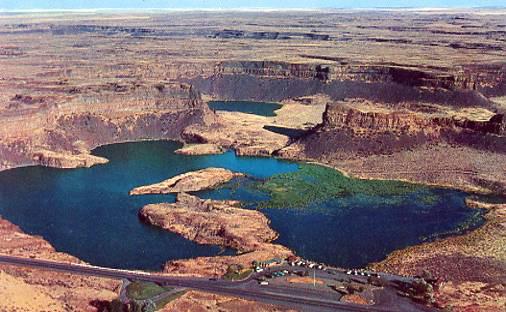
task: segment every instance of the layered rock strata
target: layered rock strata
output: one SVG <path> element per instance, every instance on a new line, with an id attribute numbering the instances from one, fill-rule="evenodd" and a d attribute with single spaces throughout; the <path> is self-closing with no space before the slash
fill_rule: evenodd
<path id="1" fill-rule="evenodd" d="M 22 117 L 23 121 L 33 125 L 33 130 L 25 129 L 14 130 L 16 122 L 8 120 L 0 129 L 0 155 L 2 160 L 0 170 L 21 165 L 37 164 L 60 167 L 86 167 L 98 163 L 104 163 L 104 160 L 90 155 L 90 150 L 100 145 L 114 143 L 147 139 L 170 139 L 181 140 L 181 134 L 186 127 L 193 124 L 205 124 L 214 122 L 213 114 L 201 99 L 199 94 L 191 86 L 183 84 L 159 84 L 150 87 L 129 88 L 115 92 L 120 93 L 116 98 L 114 91 L 102 91 L 93 97 L 93 102 L 84 108 L 82 97 L 79 102 L 56 108 L 48 109 L 47 112 Z M 143 96 L 135 96 L 139 91 Z M 143 93 L 137 89 L 142 88 Z"/>
<path id="2" fill-rule="evenodd" d="M 331 58 L 327 62 L 317 63 L 296 63 L 268 61 L 228 61 L 222 62 L 215 67 L 214 75 L 221 77 L 228 75 L 246 75 L 264 78 L 297 79 L 315 79 L 323 81 L 362 81 L 370 83 L 376 82 L 389 83 L 397 83 L 403 85 L 436 89 L 459 90 L 475 90 L 486 91 L 490 89 L 502 88 L 506 83 L 506 68 L 505 64 L 481 65 L 467 65 L 448 71 L 442 68 L 421 67 L 417 68 L 389 65 L 347 64 L 335 64 Z"/>

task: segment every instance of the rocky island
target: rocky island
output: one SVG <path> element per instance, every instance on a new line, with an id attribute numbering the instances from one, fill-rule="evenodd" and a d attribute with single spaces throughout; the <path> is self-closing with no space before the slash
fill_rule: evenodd
<path id="1" fill-rule="evenodd" d="M 176 140 L 186 145 L 178 153 L 189 155 L 213 154 L 232 147 L 240 155 L 274 156 L 319 163 L 361 179 L 399 180 L 446 187 L 489 196 L 467 204 L 487 209 L 483 226 L 460 235 L 446 237 L 394 252 L 371 267 L 392 273 L 414 275 L 428 271 L 438 282 L 434 306 L 457 311 L 502 311 L 504 307 L 504 280 L 506 257 L 504 253 L 504 196 L 506 192 L 506 115 L 505 9 L 490 9 L 361 11 L 239 12 L 99 12 L 0 12 L 0 168 L 8 179 L 15 168 L 37 165 L 60 168 L 90 167 L 95 164 L 109 165 L 106 158 L 91 154 L 96 147 L 115 143 L 151 140 Z M 240 255 L 168 260 L 163 269 L 168 274 L 209 276 L 224 275 L 228 265 L 291 255 L 290 249 L 271 242 L 277 236 L 261 212 L 242 209 L 235 202 L 203 200 L 185 193 L 214 187 L 236 177 L 236 173 L 216 168 L 211 171 L 196 172 L 132 190 L 132 194 L 180 193 L 176 203 L 147 205 L 140 214 L 145 221 L 201 243 L 227 246 L 241 251 Z M 0 310 L 97 311 L 119 294 L 119 281 L 0 266 L 0 292 L 10 299 L 0 302 Z M 52 237 L 30 235 L 3 218 L 0 222 L 0 253 L 75 263 L 77 258 L 55 250 L 48 242 Z M 167 304 L 167 310 L 280 310 L 275 307 L 193 291 Z M 213 111 L 206 105 L 209 100 L 264 101 L 283 103 L 275 116 L 259 116 L 237 112 Z M 1 205 L 0 215 L 15 210 L 24 211 L 22 206 Z M 36 178 L 51 172 L 39 172 L 30 183 L 38 183 Z M 22 292 L 35 295 L 21 298 L 13 296 Z"/>
<path id="2" fill-rule="evenodd" d="M 162 194 L 186 192 L 194 192 L 212 188 L 229 181 L 236 177 L 242 176 L 242 174 L 233 172 L 229 170 L 221 168 L 208 168 L 204 169 L 191 172 L 185 173 L 155 184 L 134 188 L 128 193 L 131 195 L 156 194 Z"/>

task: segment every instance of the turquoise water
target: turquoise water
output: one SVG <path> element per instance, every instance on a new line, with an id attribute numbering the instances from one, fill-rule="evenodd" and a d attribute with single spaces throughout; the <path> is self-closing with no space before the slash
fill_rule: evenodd
<path id="1" fill-rule="evenodd" d="M 173 195 L 128 196 L 128 191 L 136 186 L 158 182 L 172 176 L 189 171 L 210 167 L 221 167 L 248 174 L 248 178 L 237 179 L 220 189 L 198 193 L 201 197 L 238 199 L 245 201 L 245 206 L 254 209 L 258 202 L 268 199 L 267 195 L 248 186 L 272 175 L 297 171 L 299 164 L 272 158 L 236 157 L 232 151 L 221 155 L 187 156 L 172 153 L 182 145 L 174 142 L 158 141 L 109 145 L 95 149 L 93 154 L 109 158 L 110 163 L 86 169 L 59 169 L 40 167 L 29 167 L 0 172 L 0 215 L 17 225 L 30 234 L 40 235 L 50 242 L 57 250 L 69 253 L 96 265 L 120 268 L 158 269 L 167 260 L 221 254 L 233 254 L 232 250 L 223 250 L 216 246 L 198 245 L 179 236 L 139 222 L 138 211 L 144 204 L 175 201 Z M 265 209 L 274 229 L 280 233 L 278 242 L 291 248 L 303 257 L 340 266 L 360 266 L 380 259 L 393 250 L 417 243 L 432 235 L 450 233 L 456 230 L 460 224 L 476 217 L 477 210 L 467 208 L 464 203 L 465 193 L 451 190 L 423 188 L 394 201 L 389 201 L 384 198 L 358 195 L 332 199 L 318 205 L 318 209 Z M 427 203 L 417 202 L 417 192 L 429 192 L 437 199 Z"/>
<path id="2" fill-rule="evenodd" d="M 276 116 L 274 111 L 282 107 L 282 105 L 276 103 L 260 102 L 238 101 L 212 101 L 207 104 L 211 109 L 216 110 L 226 111 L 239 112 L 258 115 L 263 116 L 271 117 Z"/>

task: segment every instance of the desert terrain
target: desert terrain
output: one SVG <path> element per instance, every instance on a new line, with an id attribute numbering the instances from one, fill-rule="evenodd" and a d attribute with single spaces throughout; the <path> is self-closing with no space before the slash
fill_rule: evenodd
<path id="1" fill-rule="evenodd" d="M 106 163 L 107 159 L 90 154 L 92 149 L 103 144 L 156 139 L 179 140 L 187 145 L 179 153 L 198 154 L 220 153 L 230 148 L 240 155 L 271 156 L 321 163 L 356 178 L 399 180 L 446 187 L 498 197 L 500 202 L 493 205 L 470 200 L 469 205 L 487 209 L 485 225 L 474 231 L 397 251 L 372 267 L 392 273 L 416 275 L 428 271 L 441 283 L 436 292 L 436 306 L 461 311 L 501 311 L 504 307 L 506 271 L 504 208 L 506 183 L 506 10 L 401 11 L 221 12 L 76 12 L 0 13 L 0 170 L 35 165 L 63 168 L 89 167 Z M 200 199 L 181 195 L 172 214 L 158 213 L 163 204 L 143 208 L 146 219 L 164 228 L 164 217 L 180 225 L 168 230 L 192 239 L 263 253 L 265 258 L 292 254 L 286 247 L 270 243 L 276 236 L 262 212 L 252 215 L 226 203 L 200 203 Z M 97 311 L 118 295 L 121 282 L 0 266 L 0 294 L 10 298 L 5 307 L 6 311 L 33 311 L 45 306 L 52 311 Z M 74 262 L 79 259 L 57 252 L 45 239 L 26 234 L 5 219 L 0 225 L 0 249 L 2 253 Z M 198 309 L 272 311 L 278 308 L 252 302 L 191 291 L 170 303 L 165 309 L 193 311 Z M 216 266 L 252 260 L 245 255 L 169 261 L 164 268 L 168 274 L 210 274 Z M 274 117 L 211 110 L 206 103 L 212 100 L 272 101 L 283 104 Z M 212 231 L 200 236 L 191 232 L 197 222 L 204 230 L 228 221 L 230 234 L 224 238 Z M 246 241 L 253 233 L 236 230 L 234 213 L 266 236 Z M 297 130 L 297 137 L 270 129 Z M 224 218 L 219 211 L 231 212 L 232 217 Z M 10 294 L 31 293 L 21 298 Z M 457 262 L 459 271 L 449 270 Z"/>

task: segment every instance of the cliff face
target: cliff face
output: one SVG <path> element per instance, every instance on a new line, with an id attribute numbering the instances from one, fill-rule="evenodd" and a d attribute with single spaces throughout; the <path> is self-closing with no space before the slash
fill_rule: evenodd
<path id="1" fill-rule="evenodd" d="M 105 161 L 89 155 L 89 151 L 98 145 L 145 139 L 181 139 L 181 134 L 187 126 L 214 123 L 214 115 L 202 100 L 199 93 L 192 86 L 185 84 L 161 84 L 139 86 L 118 84 L 95 86 L 76 91 L 82 95 L 73 99 L 70 106 L 55 107 L 37 115 L 42 115 L 41 126 L 34 131 L 20 134 L 9 132 L 0 134 L 0 145 L 1 169 L 20 165 L 33 164 L 60 167 L 86 167 Z"/>
<path id="2" fill-rule="evenodd" d="M 460 89 L 450 90 L 442 88 L 429 88 L 411 85 L 390 80 L 380 81 L 373 80 L 369 81 L 358 78 L 351 80 L 331 80 L 325 81 L 318 79 L 306 79 L 294 77 L 289 77 L 281 79 L 277 77 L 260 76 L 245 74 L 235 74 L 231 75 L 218 75 L 207 78 L 199 77 L 188 80 L 203 92 L 211 95 L 216 98 L 227 100 L 281 101 L 285 99 L 320 94 L 328 95 L 331 99 L 337 101 L 346 98 L 362 98 L 378 102 L 391 103 L 412 102 L 417 101 L 457 107 L 493 107 L 493 103 L 476 90 Z"/>
<path id="3" fill-rule="evenodd" d="M 328 105 L 323 117 L 323 122 L 309 134 L 299 140 L 298 144 L 303 147 L 307 156 L 316 158 L 342 151 L 360 155 L 387 154 L 410 149 L 425 144 L 447 143 L 468 146 L 484 150 L 502 153 L 506 153 L 505 119 L 504 115 L 487 112 L 493 116 L 483 119 L 474 119 L 450 112 L 429 112 L 416 111 L 404 108 L 394 108 L 359 100 L 354 101 L 339 102 Z"/>
<path id="4" fill-rule="evenodd" d="M 313 79 L 329 83 L 337 81 L 353 81 L 357 82 L 397 84 L 410 87 L 420 87 L 434 89 L 441 89 L 457 91 L 472 90 L 492 95 L 506 92 L 506 64 L 476 65 L 464 65 L 453 69 L 424 67 L 406 67 L 386 64 L 382 65 L 352 64 L 331 62 L 318 64 L 312 63 L 294 63 L 267 61 L 227 61 L 215 65 L 214 77 L 222 78 L 226 75 L 247 75 L 259 78 L 294 79 Z"/>
<path id="5" fill-rule="evenodd" d="M 453 130 L 464 129 L 479 132 L 484 134 L 505 135 L 506 120 L 503 114 L 495 114 L 488 120 L 472 120 L 464 118 L 457 118 L 449 116 L 435 114 L 433 115 L 410 111 L 404 109 L 397 111 L 393 110 L 387 111 L 362 111 L 342 103 L 329 104 L 324 114 L 322 126 L 327 129 L 337 128 L 364 129 L 370 132 L 382 132 L 405 133 L 413 134 L 420 132 L 427 134 L 437 134 L 444 130 L 455 129 Z"/>
<path id="6" fill-rule="evenodd" d="M 68 146 L 78 140 L 86 142 L 91 148 L 102 144 L 144 139 L 179 139 L 181 133 L 188 125 L 201 123 L 205 122 L 206 114 L 203 110 L 195 109 L 185 109 L 187 110 L 167 111 L 138 112 L 131 114 L 123 114 L 117 115 L 113 113 L 108 115 L 100 113 L 74 113 L 67 115 L 59 116 L 56 121 L 56 128 L 46 131 L 46 142 L 50 147 L 55 149 Z"/>

